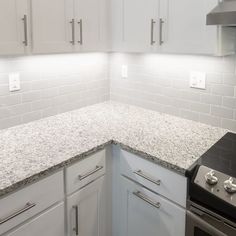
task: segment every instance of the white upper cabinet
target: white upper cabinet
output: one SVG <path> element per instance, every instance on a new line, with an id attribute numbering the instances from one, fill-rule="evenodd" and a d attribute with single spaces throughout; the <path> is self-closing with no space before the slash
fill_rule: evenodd
<path id="1" fill-rule="evenodd" d="M 29 38 L 27 33 L 28 29 L 28 24 L 29 20 L 27 8 L 27 0 L 0 0 L 0 55 L 13 54 L 24 54 L 25 50 L 29 43 L 28 38 Z"/>
<path id="2" fill-rule="evenodd" d="M 97 51 L 101 50 L 102 40 L 106 40 L 102 35 L 105 30 L 103 22 L 106 20 L 107 12 L 102 9 L 106 9 L 106 0 L 32 0 L 32 26 L 33 48 L 33 53 L 57 53 L 64 52 L 87 51 Z"/>
<path id="3" fill-rule="evenodd" d="M 115 51 L 138 52 L 150 52 L 158 50 L 159 44 L 158 19 L 159 19 L 159 0 L 126 0 L 120 1 L 112 0 L 112 16 L 113 20 L 112 24 L 113 44 L 113 48 Z"/>
<path id="4" fill-rule="evenodd" d="M 100 43 L 100 14 L 99 10 L 100 4 L 100 0 L 75 0 L 75 8 L 76 30 L 76 45 L 77 50 L 82 51 L 96 51 L 97 48 Z"/>
<path id="5" fill-rule="evenodd" d="M 72 51 L 72 46 L 74 39 L 73 8 L 73 0 L 32 0 L 32 34 L 33 40 L 32 47 L 33 53 L 44 53 L 67 52 Z"/>
<path id="6" fill-rule="evenodd" d="M 218 0 L 175 0 L 161 0 L 161 16 L 164 20 L 163 28 L 163 32 L 164 42 L 162 48 L 162 52 L 171 53 L 180 53 L 203 54 L 215 54 L 217 51 L 217 26 L 206 26 L 206 16 L 217 4 Z"/>

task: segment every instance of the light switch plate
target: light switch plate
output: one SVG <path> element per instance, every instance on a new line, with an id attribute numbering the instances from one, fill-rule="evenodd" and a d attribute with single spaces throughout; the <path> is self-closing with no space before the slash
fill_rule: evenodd
<path id="1" fill-rule="evenodd" d="M 18 73 L 10 73 L 9 76 L 9 90 L 10 92 L 19 91 L 20 89 L 20 74 Z"/>
<path id="2" fill-rule="evenodd" d="M 206 89 L 206 74 L 205 72 L 195 71 L 191 71 L 190 74 L 190 87 L 193 88 L 202 89 Z"/>
<path id="3" fill-rule="evenodd" d="M 127 79 L 128 77 L 128 66 L 126 65 L 122 65 L 121 74 L 121 75 L 123 79 Z"/>

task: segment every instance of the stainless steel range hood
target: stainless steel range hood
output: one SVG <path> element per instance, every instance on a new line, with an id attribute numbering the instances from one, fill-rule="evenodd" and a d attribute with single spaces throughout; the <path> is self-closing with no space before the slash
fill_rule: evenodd
<path id="1" fill-rule="evenodd" d="M 236 26 L 236 0 L 225 0 L 221 2 L 219 2 L 219 4 L 208 14 L 207 15 L 207 20 L 206 24 L 209 25 L 213 25 L 232 26 Z"/>

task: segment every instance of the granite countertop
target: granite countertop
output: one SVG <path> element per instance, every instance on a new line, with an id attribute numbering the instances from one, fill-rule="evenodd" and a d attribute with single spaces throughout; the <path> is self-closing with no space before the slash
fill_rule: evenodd
<path id="1" fill-rule="evenodd" d="M 128 105 L 112 102 L 106 102 L 70 112 L 65 113 L 33 122 L 0 131 L 0 196 L 7 194 L 33 181 L 75 161 L 84 158 L 92 153 L 97 151 L 112 143 L 119 145 L 124 149 L 137 154 L 152 161 L 168 168 L 182 174 L 206 151 L 228 131 L 226 130 L 164 114 Z"/>

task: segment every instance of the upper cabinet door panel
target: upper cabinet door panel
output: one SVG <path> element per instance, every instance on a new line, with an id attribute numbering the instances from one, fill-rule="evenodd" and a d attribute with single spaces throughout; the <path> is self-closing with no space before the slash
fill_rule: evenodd
<path id="1" fill-rule="evenodd" d="M 24 23 L 23 19 L 25 14 L 27 17 L 27 0 L 0 0 L 0 53 L 1 55 L 10 54 L 23 54 L 25 50 L 25 45 L 23 41 L 25 40 L 25 34 L 23 33 L 27 32 L 25 27 L 28 25 L 24 24 Z"/>
<path id="2" fill-rule="evenodd" d="M 98 49 L 100 42 L 100 4 L 101 0 L 75 0 L 75 7 L 76 29 L 76 40 L 77 50 L 84 51 L 95 51 Z"/>
<path id="3" fill-rule="evenodd" d="M 172 0 L 161 0 L 161 16 L 164 20 L 163 28 L 164 40 L 162 52 L 173 53 L 181 53 L 204 54 L 213 54 L 216 52 L 217 44 L 217 30 L 216 26 L 206 26 L 206 16 L 217 4 L 217 0 L 178 0 L 180 1 Z"/>
<path id="4" fill-rule="evenodd" d="M 72 50 L 73 32 L 73 28 L 74 26 L 72 21 L 73 17 L 73 0 L 32 0 L 32 23 L 33 49 L 32 49 L 34 53 L 40 53 L 69 52 Z"/>
<path id="5" fill-rule="evenodd" d="M 123 22 L 120 23 L 123 25 L 123 47 L 125 51 L 143 52 L 147 52 L 152 51 L 154 47 L 158 45 L 158 24 L 159 4 L 159 0 L 123 0 Z"/>

